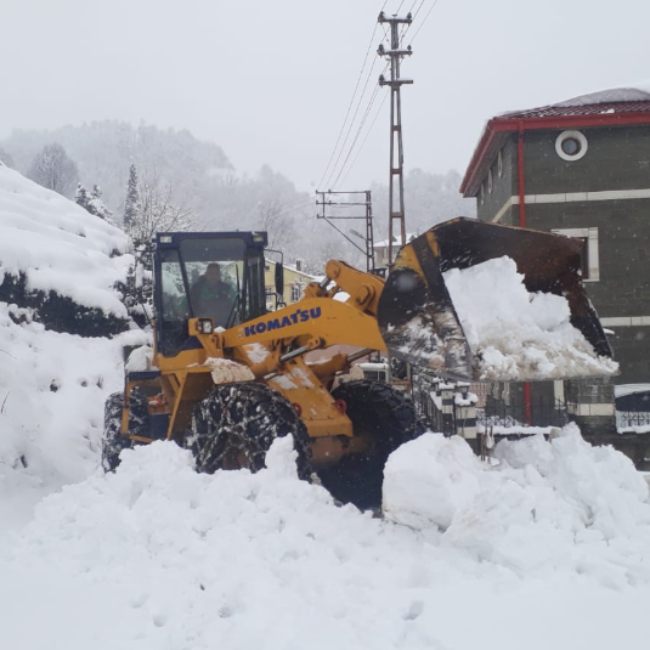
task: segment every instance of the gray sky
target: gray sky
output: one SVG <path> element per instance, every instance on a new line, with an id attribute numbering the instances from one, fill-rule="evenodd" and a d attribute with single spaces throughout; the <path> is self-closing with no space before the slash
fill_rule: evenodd
<path id="1" fill-rule="evenodd" d="M 45 128 L 108 118 L 190 129 L 197 137 L 218 142 L 240 171 L 253 171 L 265 162 L 294 180 L 300 189 L 314 189 L 320 181 L 339 133 L 383 0 L 252 0 L 245 2 L 214 0 L 0 0 L 0 138 L 17 128 Z M 507 110 L 537 106 L 603 88 L 620 86 L 649 79 L 650 41 L 647 36 L 650 4 L 644 0 L 544 0 L 439 0 L 413 42 L 414 55 L 403 63 L 403 76 L 414 78 L 415 84 L 402 90 L 406 166 L 439 173 L 455 167 L 463 174 L 486 118 Z M 386 180 L 388 164 L 388 100 L 348 176 L 341 188 L 362 189 L 373 180 Z M 374 89 L 381 62 L 374 52 L 384 33 L 378 27 L 368 63 L 376 63 L 367 91 Z M 426 0 L 404 42 L 408 44 L 435 0 Z M 366 128 L 388 90 L 380 89 Z M 404 0 L 401 13 L 420 6 L 420 0 Z M 395 12 L 401 0 L 387 0 L 386 11 Z M 357 129 L 356 124 L 339 163 L 344 160 Z M 368 105 L 364 99 L 358 119 Z M 363 130 L 356 145 L 366 138 Z"/>

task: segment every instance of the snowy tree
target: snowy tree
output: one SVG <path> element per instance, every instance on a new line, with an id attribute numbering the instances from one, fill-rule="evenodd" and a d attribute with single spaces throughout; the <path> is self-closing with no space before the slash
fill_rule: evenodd
<path id="1" fill-rule="evenodd" d="M 57 143 L 53 143 L 44 147 L 34 158 L 27 173 L 28 178 L 49 189 L 63 195 L 69 195 L 78 180 L 78 172 L 76 164 L 69 157 L 61 145 Z"/>
<path id="2" fill-rule="evenodd" d="M 135 321 L 142 326 L 151 321 L 152 311 L 152 284 L 151 245 L 154 235 L 159 232 L 186 231 L 196 228 L 196 219 L 193 211 L 182 198 L 176 196 L 172 183 L 162 181 L 155 175 L 151 180 L 142 181 L 137 188 L 137 200 L 134 204 L 133 215 L 129 226 L 124 228 L 131 239 L 131 251 L 134 257 L 134 263 L 128 272 L 125 302 L 130 314 Z"/>
<path id="3" fill-rule="evenodd" d="M 77 204 L 89 212 L 89 199 L 87 191 L 85 187 L 80 183 L 79 183 L 74 195 L 74 199 Z"/>
<path id="4" fill-rule="evenodd" d="M 137 172 L 135 164 L 131 164 L 129 171 L 129 176 L 127 189 L 127 193 L 125 201 L 123 222 L 125 230 L 129 230 L 134 222 L 139 207 L 138 184 Z"/>
<path id="5" fill-rule="evenodd" d="M 75 202 L 91 214 L 111 223 L 112 223 L 111 217 L 112 213 L 104 204 L 101 199 L 102 194 L 101 189 L 96 183 L 90 195 L 83 184 L 79 183 L 76 191 L 74 197 Z"/>
<path id="6" fill-rule="evenodd" d="M 98 217 L 104 220 L 112 223 L 112 218 L 111 220 L 112 213 L 101 200 L 102 195 L 102 191 L 98 184 L 94 184 L 93 187 L 88 204 L 88 211 Z"/>

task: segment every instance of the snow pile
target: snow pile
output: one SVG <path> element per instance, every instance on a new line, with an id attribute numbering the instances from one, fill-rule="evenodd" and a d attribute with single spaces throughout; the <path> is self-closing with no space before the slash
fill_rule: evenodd
<path id="1" fill-rule="evenodd" d="M 462 438 L 428 434 L 400 448 L 390 458 L 385 471 L 384 506 L 387 519 L 418 529 L 442 530 L 441 546 L 467 550 L 479 560 L 495 563 L 522 575 L 541 577 L 557 570 L 592 574 L 604 585 L 616 588 L 650 582 L 650 507 L 647 484 L 628 458 L 609 447 L 593 447 L 584 441 L 575 425 L 570 425 L 548 443 L 541 435 L 514 442 L 501 441 L 494 452 L 499 465 L 491 466 L 480 462 Z"/>
<path id="2" fill-rule="evenodd" d="M 123 388 L 122 343 L 135 342 L 144 335 L 136 331 L 123 334 L 116 339 L 82 337 L 46 330 L 43 325 L 32 320 L 30 311 L 0 303 L 0 356 L 2 364 L 0 374 L 0 531 L 20 524 L 30 518 L 33 505 L 39 498 L 71 482 L 82 480 L 97 467 L 103 423 L 103 405 L 108 394 Z"/>
<path id="3" fill-rule="evenodd" d="M 227 359 L 226 358 L 207 358 L 204 365 L 210 369 L 212 378 L 215 384 L 220 384 L 238 382 L 252 381 L 256 378 L 248 367 L 240 363 Z"/>
<path id="4" fill-rule="evenodd" d="M 432 527 L 421 532 L 374 518 L 351 507 L 337 508 L 325 489 L 297 480 L 291 441 L 276 440 L 267 459 L 268 468 L 254 475 L 245 470 L 203 475 L 194 473 L 190 454 L 167 442 L 123 452 L 123 462 L 115 474 L 98 474 L 43 501 L 33 522 L 0 553 L 0 600 L 3 604 L 2 640 L 7 647 L 31 650 L 61 647 L 71 650 L 128 648 L 134 650 L 228 648 L 234 650 L 352 649 L 473 650 L 491 640 L 504 650 L 563 648 L 604 650 L 613 647 L 642 647 L 647 634 L 645 617 L 650 589 L 639 551 L 644 513 L 640 492 L 611 457 L 604 465 L 618 474 L 593 494 L 594 459 L 573 455 L 579 462 L 572 477 L 566 468 L 557 471 L 553 485 L 566 499 L 558 513 L 543 508 L 562 504 L 537 468 L 518 466 L 494 472 L 493 491 L 473 510 L 467 500 L 481 477 L 459 453 L 450 453 L 440 465 L 452 481 L 459 474 L 456 504 L 465 504 L 465 517 L 450 510 L 451 525 L 443 535 Z M 536 517 L 539 535 L 520 551 L 556 560 L 537 572 L 530 558 L 509 570 L 503 557 L 516 554 L 512 544 L 486 561 L 476 559 L 497 537 L 515 543 L 526 529 L 518 520 Z M 586 502 L 591 503 L 596 530 L 585 526 L 575 534 L 569 532 Z M 402 448 L 415 463 L 423 451 L 420 439 Z M 587 544 L 595 550 L 591 562 L 571 562 Z M 410 477 L 423 491 L 426 487 L 412 471 Z M 431 500 L 443 497 L 439 490 L 428 493 Z M 506 524 L 511 528 L 510 539 L 504 539 Z M 613 536 L 609 526 L 623 527 Z M 636 585 L 627 576 L 633 568 Z"/>
<path id="5" fill-rule="evenodd" d="M 130 256 L 110 257 L 112 252 L 125 249 L 126 238 L 124 234 L 57 194 L 41 187 L 3 166 L 0 172 L 0 317 L 0 531 L 17 526 L 30 518 L 33 505 L 38 499 L 66 484 L 84 479 L 97 468 L 103 417 L 103 405 L 108 394 L 123 388 L 122 343 L 144 343 L 142 332 L 127 332 L 114 339 L 72 335 L 65 330 L 78 331 L 82 320 L 86 317 L 86 333 L 124 329 L 126 312 L 113 285 L 124 279 Z M 13 304 L 21 298 L 31 306 Z M 48 328 L 55 320 L 57 332 Z M 43 293 L 35 298 L 33 291 Z M 112 314 L 112 320 L 101 314 Z"/>
<path id="6" fill-rule="evenodd" d="M 483 380 L 552 379 L 597 375 L 604 376 L 617 373 L 618 365 L 610 359 L 597 356 L 580 331 L 569 323 L 570 311 L 566 298 L 552 294 L 540 293 L 529 294 L 523 283 L 523 276 L 517 272 L 516 263 L 510 258 L 503 256 L 463 270 L 453 269 L 444 273 L 445 281 L 471 349 L 478 365 L 479 378 Z"/>
<path id="7" fill-rule="evenodd" d="M 98 309 L 122 318 L 126 318 L 126 309 L 113 289 L 116 282 L 125 282 L 131 256 L 111 256 L 126 250 L 127 238 L 124 233 L 59 194 L 41 187 L 15 171 L 3 166 L 0 170 L 0 279 L 3 273 L 17 277 L 25 273 L 28 291 L 54 291 L 73 300 L 76 304 Z"/>

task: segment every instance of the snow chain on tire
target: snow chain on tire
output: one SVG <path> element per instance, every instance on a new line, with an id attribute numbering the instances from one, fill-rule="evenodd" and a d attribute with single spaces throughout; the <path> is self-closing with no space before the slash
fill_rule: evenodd
<path id="1" fill-rule="evenodd" d="M 120 392 L 111 394 L 106 401 L 105 406 L 104 431 L 102 442 L 102 466 L 105 471 L 114 471 L 119 464 L 119 455 L 122 450 L 133 446 L 132 442 L 128 437 L 121 434 L 122 413 L 124 405 L 124 394 Z M 130 402 L 130 412 L 129 429 L 130 433 L 147 437 L 149 433 L 149 419 L 147 401 L 146 397 L 139 392 L 138 388 L 134 388 L 131 393 Z"/>
<path id="2" fill-rule="evenodd" d="M 191 429 L 185 444 L 192 452 L 196 460 L 196 469 L 201 472 L 212 473 L 218 469 L 233 469 L 245 467 L 255 472 L 265 467 L 265 456 L 275 438 L 292 435 L 294 440 L 294 448 L 297 452 L 297 470 L 300 478 L 308 479 L 311 474 L 309 438 L 304 424 L 295 410 L 285 397 L 266 385 L 248 382 L 215 386 L 209 396 L 197 405 L 193 411 Z"/>

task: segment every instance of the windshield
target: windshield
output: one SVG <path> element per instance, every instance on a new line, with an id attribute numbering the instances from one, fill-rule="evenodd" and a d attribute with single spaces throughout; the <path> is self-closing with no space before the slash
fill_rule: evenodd
<path id="1" fill-rule="evenodd" d="M 212 237 L 182 239 L 179 249 L 160 250 L 160 319 L 163 330 L 162 337 L 174 348 L 185 345 L 188 337 L 186 322 L 189 317 L 208 317 L 213 319 L 216 327 L 228 328 L 265 313 L 263 274 L 264 264 L 262 250 L 247 248 L 243 237 Z"/>

